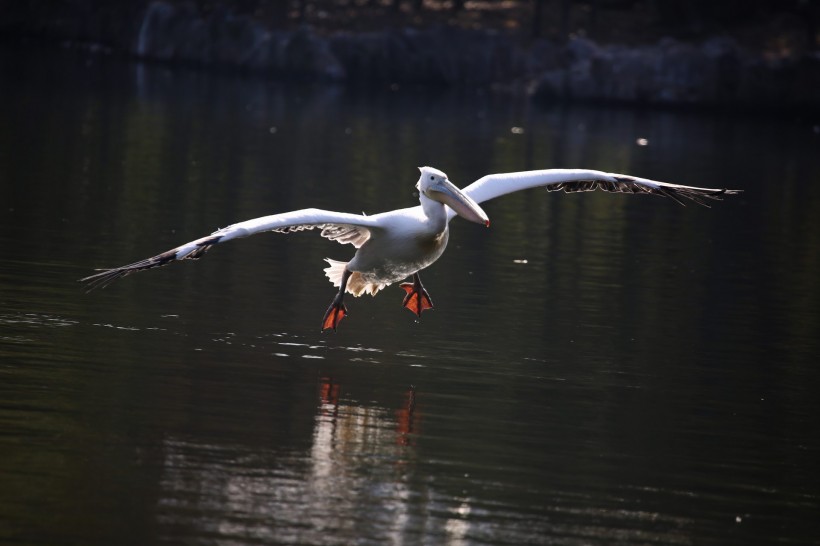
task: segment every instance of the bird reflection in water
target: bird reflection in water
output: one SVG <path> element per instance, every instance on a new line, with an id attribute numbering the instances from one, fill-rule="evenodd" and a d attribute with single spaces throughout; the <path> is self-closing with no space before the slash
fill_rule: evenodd
<path id="1" fill-rule="evenodd" d="M 416 428 L 415 411 L 416 408 L 415 403 L 416 390 L 413 384 L 405 394 L 405 402 L 403 406 L 396 411 L 397 427 L 397 444 L 404 446 L 415 446 L 415 437 L 414 433 Z"/>
<path id="2" fill-rule="evenodd" d="M 330 434 L 335 439 L 337 426 L 345 430 L 353 436 L 369 437 L 372 431 L 368 432 L 364 429 L 375 427 L 379 430 L 390 428 L 395 430 L 395 443 L 400 446 L 413 446 L 418 429 L 419 416 L 416 410 L 416 388 L 413 384 L 405 391 L 402 404 L 395 412 L 395 423 L 389 423 L 383 408 L 373 407 L 366 407 L 343 404 L 340 400 L 341 385 L 330 376 L 322 376 L 319 380 L 319 391 L 320 405 L 318 409 L 317 423 L 323 423 L 323 428 L 330 426 Z M 335 440 L 331 443 L 335 446 Z"/>
<path id="3" fill-rule="evenodd" d="M 333 417 L 338 416 L 340 385 L 334 382 L 332 378 L 328 377 L 320 377 L 320 397 L 321 405 L 320 412 L 325 415 L 329 415 Z"/>

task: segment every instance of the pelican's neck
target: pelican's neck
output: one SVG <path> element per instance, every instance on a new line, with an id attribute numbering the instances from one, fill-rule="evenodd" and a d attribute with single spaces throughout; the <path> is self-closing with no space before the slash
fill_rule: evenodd
<path id="1" fill-rule="evenodd" d="M 420 203 L 424 213 L 428 220 L 430 225 L 436 233 L 440 233 L 446 230 L 448 222 L 447 211 L 445 205 L 437 201 L 431 199 L 422 193 L 420 196 Z"/>

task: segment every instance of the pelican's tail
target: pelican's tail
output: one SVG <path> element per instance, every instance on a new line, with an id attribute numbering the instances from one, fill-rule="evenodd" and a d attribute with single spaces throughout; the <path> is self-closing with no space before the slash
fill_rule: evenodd
<path id="1" fill-rule="evenodd" d="M 375 283 L 366 281 L 359 272 L 353 272 L 349 278 L 347 283 L 346 292 L 358 297 L 364 293 L 368 293 L 374 296 L 387 285 L 383 283 Z M 342 262 L 327 258 L 324 259 L 330 266 L 324 269 L 326 275 L 333 285 L 337 287 L 341 286 L 341 281 L 347 262 Z"/>

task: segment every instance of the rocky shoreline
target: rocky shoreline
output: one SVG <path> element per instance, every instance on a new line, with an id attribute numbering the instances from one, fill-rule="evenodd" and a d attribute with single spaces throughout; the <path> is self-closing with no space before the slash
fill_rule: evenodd
<path id="1" fill-rule="evenodd" d="M 128 19 L 100 16 L 91 30 L 81 17 L 63 17 L 59 23 L 44 21 L 33 34 L 73 44 L 84 43 L 142 60 L 233 70 L 268 78 L 360 85 L 420 84 L 449 86 L 481 86 L 526 90 L 538 102 L 579 101 L 641 105 L 820 110 L 820 51 L 777 59 L 745 50 L 729 38 L 717 37 L 695 44 L 668 39 L 644 46 L 602 45 L 580 37 L 562 45 L 543 39 L 525 45 L 501 31 L 463 29 L 443 26 L 421 29 L 406 28 L 356 33 L 337 32 L 323 35 L 306 26 L 294 31 L 277 30 L 225 8 L 205 14 L 192 5 L 156 1 Z M 31 29 L 12 20 L 0 24 L 0 33 L 17 35 L 32 34 Z"/>

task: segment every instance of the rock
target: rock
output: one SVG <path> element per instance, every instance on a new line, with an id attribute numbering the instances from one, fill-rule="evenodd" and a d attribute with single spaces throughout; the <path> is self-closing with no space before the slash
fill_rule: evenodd
<path id="1" fill-rule="evenodd" d="M 352 35 L 348 33 L 338 34 L 331 39 L 331 49 L 345 68 L 350 80 L 356 82 L 380 81 L 394 83 L 417 83 L 453 85 L 487 85 L 508 79 L 520 77 L 526 66 L 526 55 L 513 45 L 514 41 L 502 34 L 445 27 L 436 27 L 428 29 L 412 29 L 390 30 Z"/>
<path id="2" fill-rule="evenodd" d="M 772 63 L 745 52 L 729 38 L 717 37 L 696 45 L 665 39 L 652 46 L 627 47 L 618 45 L 600 46 L 586 39 L 573 40 L 565 47 L 565 65 L 546 69 L 536 77 L 533 94 L 538 101 L 548 102 L 563 99 L 604 102 L 667 105 L 748 106 L 765 103 L 773 106 L 793 104 L 820 105 L 819 97 L 806 89 L 818 89 L 820 78 L 817 59 L 805 58 Z"/>
<path id="3" fill-rule="evenodd" d="M 308 79 L 338 81 L 344 78 L 344 69 L 330 51 L 327 41 L 318 37 L 306 27 L 294 33 L 275 32 L 245 16 L 238 16 L 225 7 L 215 9 L 205 18 L 190 4 L 173 5 L 163 2 L 154 2 L 147 7 L 133 52 L 138 58 L 218 66 Z"/>
<path id="4" fill-rule="evenodd" d="M 283 50 L 284 60 L 283 64 L 285 71 L 288 75 L 302 79 L 324 81 L 342 81 L 345 77 L 345 69 L 335 56 L 331 50 L 328 41 L 315 35 L 308 27 L 302 27 L 287 42 Z"/>

